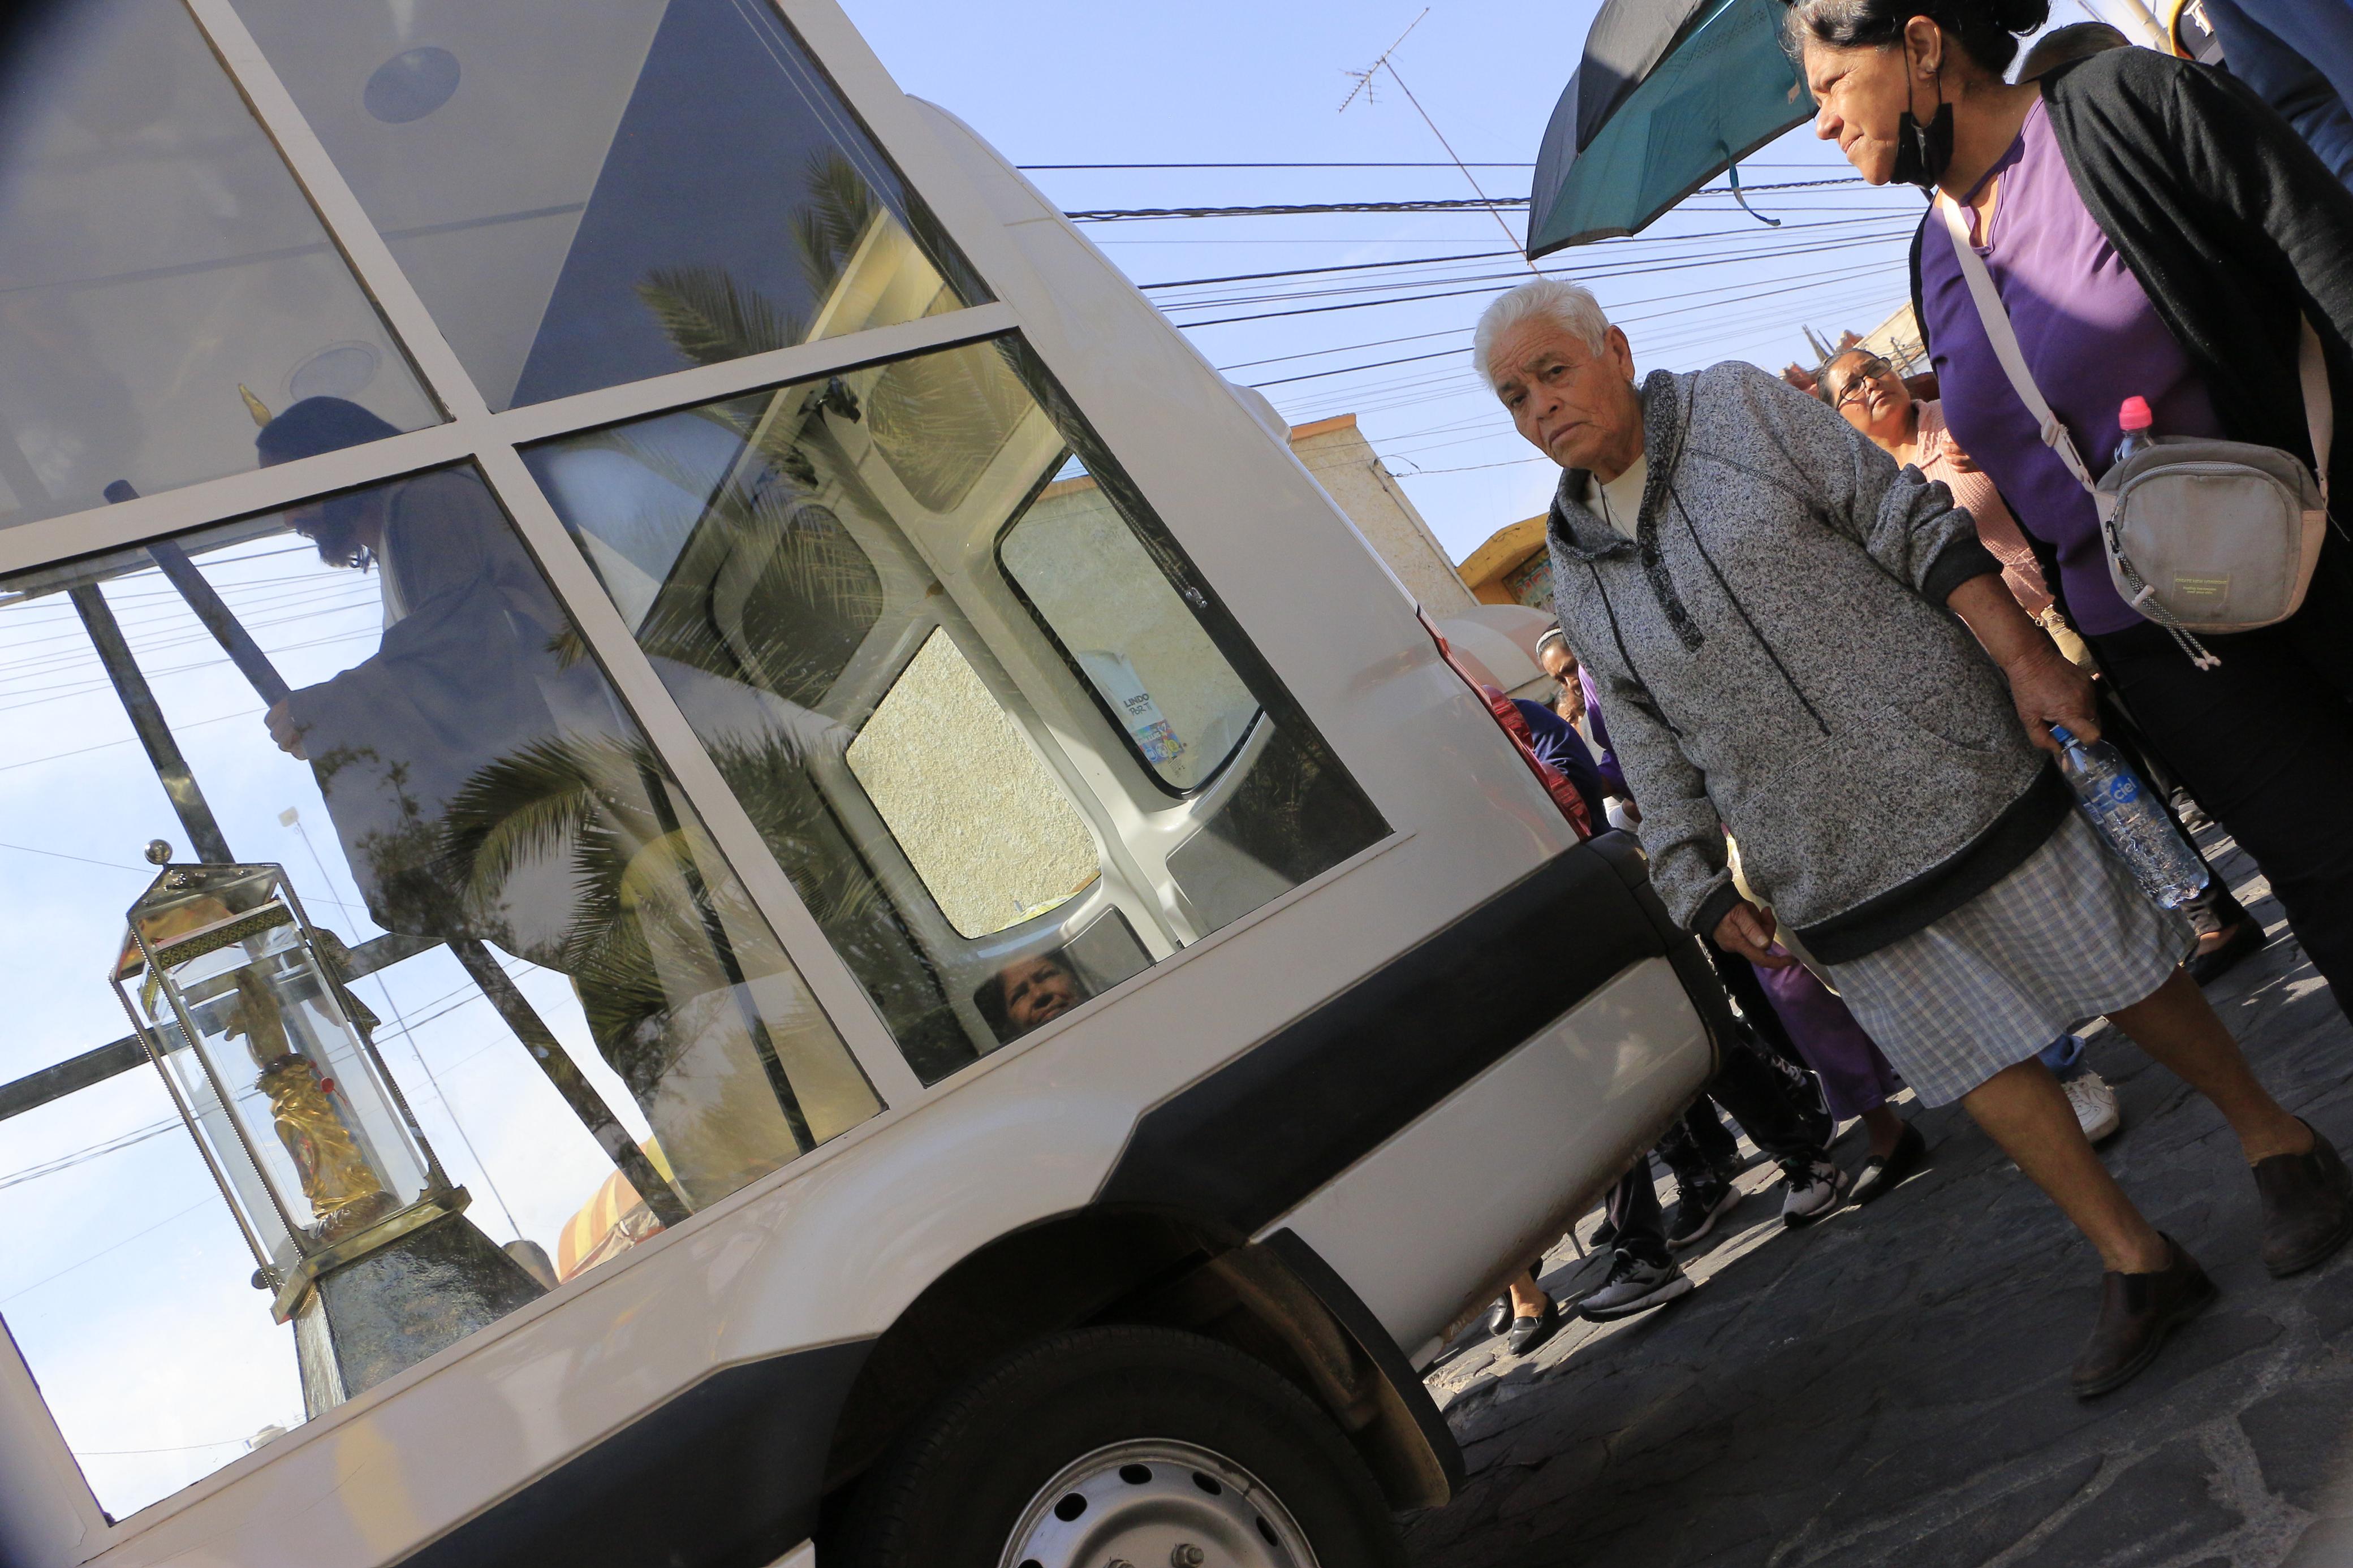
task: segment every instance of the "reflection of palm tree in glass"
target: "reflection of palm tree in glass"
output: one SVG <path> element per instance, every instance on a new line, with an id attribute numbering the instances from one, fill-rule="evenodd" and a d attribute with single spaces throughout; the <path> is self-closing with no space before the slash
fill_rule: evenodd
<path id="1" fill-rule="evenodd" d="M 643 1106 L 659 1098 L 695 1032 L 681 1026 L 681 1011 L 723 991 L 731 996 L 796 1142 L 804 1150 L 817 1142 L 736 954 L 743 933 L 765 931 L 733 876 L 722 876 L 715 889 L 702 869 L 716 849 L 680 822 L 657 762 L 642 742 L 550 736 L 482 769 L 449 805 L 446 830 L 451 853 L 473 889 L 500 889 L 533 864 L 566 851 L 575 895 L 559 966 L 577 982 L 585 1014 L 601 1049 Z"/>
<path id="2" fill-rule="evenodd" d="M 1032 403 L 1003 355 L 984 348 L 927 354 L 892 363 L 877 375 L 860 410 L 835 383 L 819 397 L 853 420 L 862 416 L 892 470 L 918 503 L 935 513 L 951 510 L 963 500 Z M 839 152 L 828 150 L 812 157 L 806 175 L 807 195 L 792 216 L 797 258 L 811 298 L 825 302 L 874 287 L 895 267 L 920 266 L 932 297 L 922 314 L 958 309 L 965 302 L 928 267 L 895 217 L 877 202 L 865 180 Z M 637 291 L 680 352 L 698 364 L 729 362 L 808 341 L 812 320 L 775 304 L 717 267 L 653 269 Z M 829 335 L 865 323 L 835 319 L 826 324 Z M 756 427 L 723 418 L 740 436 L 752 437 Z"/>

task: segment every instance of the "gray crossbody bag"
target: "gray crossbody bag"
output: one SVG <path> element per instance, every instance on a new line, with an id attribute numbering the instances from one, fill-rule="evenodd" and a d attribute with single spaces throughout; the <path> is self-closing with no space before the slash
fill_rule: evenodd
<path id="1" fill-rule="evenodd" d="M 2197 634 L 2246 631 L 2274 625 L 2294 615 L 2304 601 L 2329 522 L 2327 477 L 2333 428 L 2331 395 L 2319 339 L 2308 320 L 2301 321 L 2299 374 L 2309 437 L 2319 473 L 2281 448 L 2218 439 L 2159 437 L 2094 480 L 2067 430 L 2035 387 L 2005 307 L 1970 238 L 1967 212 L 1941 193 L 1936 203 L 1987 336 L 2016 393 L 2038 423 L 2042 439 L 2094 499 L 2114 586 L 2132 610 L 2165 627 L 2196 665 L 2204 669 L 2221 663 Z"/>

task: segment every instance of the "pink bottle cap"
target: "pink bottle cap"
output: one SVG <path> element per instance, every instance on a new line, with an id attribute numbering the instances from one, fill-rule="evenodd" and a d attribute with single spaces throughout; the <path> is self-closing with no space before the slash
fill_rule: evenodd
<path id="1" fill-rule="evenodd" d="M 2147 430 L 2153 426 L 2153 415 L 2146 397 L 2137 395 L 2126 399 L 2120 406 L 2118 417 L 2119 428 L 2127 432 Z"/>

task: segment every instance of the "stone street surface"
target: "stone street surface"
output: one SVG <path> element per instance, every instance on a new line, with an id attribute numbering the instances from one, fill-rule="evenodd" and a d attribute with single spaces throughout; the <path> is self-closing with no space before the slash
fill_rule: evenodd
<path id="1" fill-rule="evenodd" d="M 2137 1381 L 2098 1402 L 2078 1403 L 2064 1378 L 2096 1311 L 2097 1258 L 1956 1106 L 1925 1112 L 1905 1100 L 1933 1147 L 1931 1168 L 1877 1204 L 1798 1231 L 1780 1226 L 1775 1169 L 1752 1163 L 1743 1202 L 1686 1264 L 1699 1289 L 1652 1313 L 1599 1327 L 1577 1321 L 1523 1360 L 1475 1328 L 1431 1370 L 1430 1383 L 1463 1448 L 1470 1479 L 1452 1504 L 1411 1520 L 1407 1541 L 1419 1568 L 2271 1568 L 2353 1564 L 2353 1247 L 2309 1275 L 2275 1282 L 2260 1264 L 2257 1194 L 2219 1115 L 2112 1030 L 2100 1032 L 2089 1057 L 2121 1096 L 2126 1129 L 2102 1152 L 2151 1219 L 2200 1259 L 2222 1294 Z M 2206 849 L 2274 942 L 2207 989 L 2272 1089 L 2342 1148 L 2353 1149 L 2353 1032 L 2296 945 L 2253 865 L 2210 831 Z M 1599 1285 L 1606 1257 L 1582 1262 L 1564 1244 L 1540 1271 L 1564 1302 Z M 1859 1129 L 1832 1151 L 1851 1171 L 1862 1160 Z"/>

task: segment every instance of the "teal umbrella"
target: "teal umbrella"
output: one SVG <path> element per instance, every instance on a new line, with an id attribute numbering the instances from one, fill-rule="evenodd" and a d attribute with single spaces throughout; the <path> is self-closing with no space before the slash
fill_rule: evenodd
<path id="1" fill-rule="evenodd" d="M 1799 72 L 1780 46 L 1785 0 L 1608 0 L 1594 20 L 1577 73 L 1566 89 L 1545 134 L 1533 184 L 1526 254 L 1533 258 L 1568 246 L 1635 233 L 1727 168 L 1813 115 L 1816 107 Z"/>

